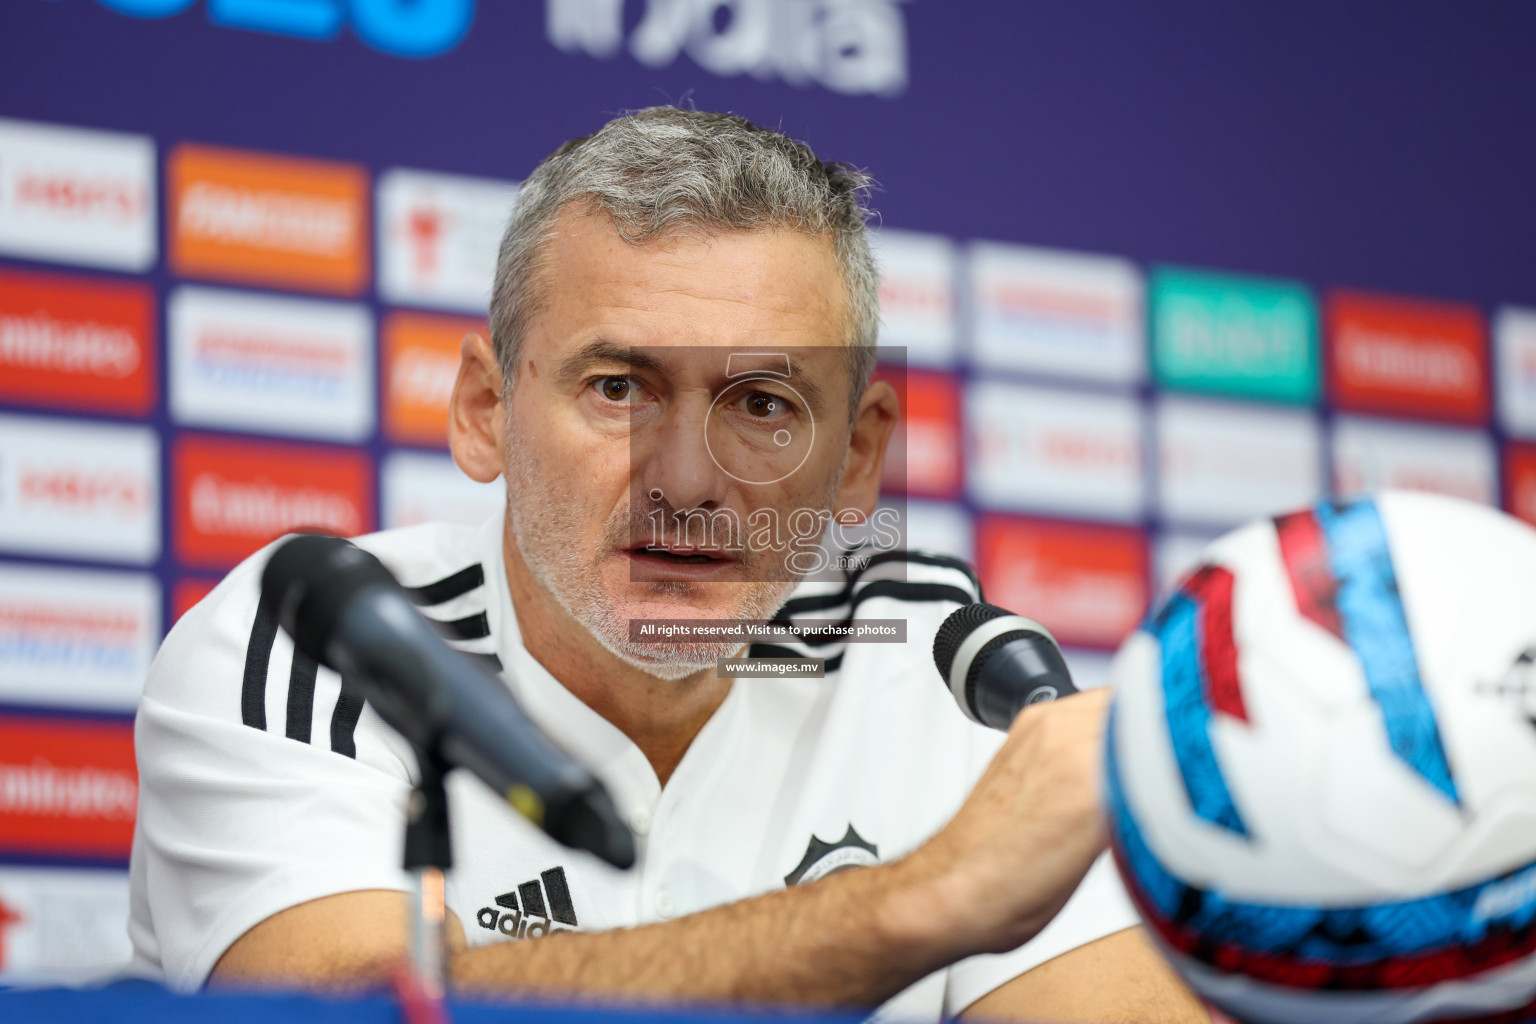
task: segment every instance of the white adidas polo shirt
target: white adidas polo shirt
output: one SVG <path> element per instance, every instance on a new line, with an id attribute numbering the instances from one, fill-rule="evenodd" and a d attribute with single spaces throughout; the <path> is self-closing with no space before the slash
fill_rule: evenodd
<path id="1" fill-rule="evenodd" d="M 504 574 L 499 517 L 478 529 L 434 523 L 360 538 L 408 588 L 424 614 L 446 624 L 456 646 L 498 666 L 528 715 L 601 777 L 639 839 L 637 867 L 624 873 L 548 839 L 466 772 L 450 776 L 455 863 L 447 898 L 473 944 L 538 940 L 552 930 L 595 931 L 658 922 L 822 877 L 834 869 L 900 858 L 934 834 L 956 812 L 1003 738 L 964 719 L 937 676 L 929 655 L 935 629 L 955 606 L 977 600 L 970 569 L 947 558 L 907 554 L 873 565 L 847 587 L 802 587 L 784 609 L 793 616 L 907 619 L 907 642 L 834 645 L 813 651 L 829 660 L 823 679 L 740 679 L 694 741 L 664 789 L 640 749 L 552 678 L 522 645 Z M 285 908 L 326 895 L 365 889 L 409 889 L 401 863 L 402 820 L 415 762 L 407 746 L 369 708 L 342 691 L 338 675 L 296 655 L 288 638 L 257 604 L 264 551 L 242 564 L 174 626 L 152 667 L 135 725 L 141 790 L 131 869 L 131 934 L 137 968 L 182 991 L 200 987 L 223 952 L 249 928 Z M 1108 860 L 1101 858 L 1063 911 L 1036 938 L 1008 955 L 971 957 L 915 983 L 883 1008 L 903 1020 L 953 1015 L 1005 981 L 1069 949 L 1137 922 Z"/>

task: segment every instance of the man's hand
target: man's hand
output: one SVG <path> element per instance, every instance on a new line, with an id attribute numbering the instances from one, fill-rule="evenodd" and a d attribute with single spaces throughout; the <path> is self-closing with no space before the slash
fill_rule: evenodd
<path id="1" fill-rule="evenodd" d="M 1100 688 L 1027 708 L 1016 718 L 1005 742 L 954 819 L 928 843 L 896 865 L 915 898 L 901 904 L 912 912 L 909 927 L 916 941 L 939 941 L 954 960 L 969 954 L 1012 950 L 1035 935 L 1061 908 L 1106 843 L 1100 797 L 1102 750 L 1110 693 Z M 957 934 L 924 934 L 948 921 Z"/>
<path id="2" fill-rule="evenodd" d="M 462 989 L 664 1001 L 695 1000 L 864 1006 L 878 1004 L 931 972 L 973 953 L 1011 949 L 1034 936 L 1064 904 L 1104 843 L 1097 776 L 1108 694 L 1097 691 L 1025 710 L 974 792 L 950 824 L 919 850 L 899 862 L 836 874 L 812 884 L 768 894 L 665 923 L 593 934 L 569 934 L 462 950 L 454 958 L 454 981 Z M 261 979 L 331 986 L 375 980 L 404 952 L 404 899 L 397 893 L 340 894 L 288 909 L 257 925 L 228 950 L 213 972 L 215 982 L 249 983 Z"/>

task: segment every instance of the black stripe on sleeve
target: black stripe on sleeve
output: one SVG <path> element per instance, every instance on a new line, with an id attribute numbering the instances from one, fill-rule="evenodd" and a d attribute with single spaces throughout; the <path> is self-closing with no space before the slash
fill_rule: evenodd
<path id="1" fill-rule="evenodd" d="M 247 648 L 241 697 L 242 722 L 247 726 L 265 731 L 267 727 L 265 702 L 268 671 L 271 653 L 279 625 L 275 609 L 265 601 L 259 600 Z"/>
<path id="2" fill-rule="evenodd" d="M 441 604 L 468 593 L 484 584 L 484 574 L 482 565 L 477 563 L 437 581 L 420 587 L 405 588 L 408 595 L 415 604 L 426 606 Z"/>
<path id="3" fill-rule="evenodd" d="M 299 651 L 295 650 L 290 674 L 286 715 L 286 734 L 288 738 L 307 743 L 311 742 L 313 707 L 318 666 L 315 661 Z"/>
<path id="4" fill-rule="evenodd" d="M 480 612 L 454 621 L 431 620 L 439 633 L 448 639 L 465 640 L 481 639 L 490 635 L 490 629 L 487 613 Z"/>
<path id="5" fill-rule="evenodd" d="M 332 751 L 356 759 L 355 732 L 364 707 L 364 698 L 343 676 L 340 694 L 332 714 L 330 728 Z"/>

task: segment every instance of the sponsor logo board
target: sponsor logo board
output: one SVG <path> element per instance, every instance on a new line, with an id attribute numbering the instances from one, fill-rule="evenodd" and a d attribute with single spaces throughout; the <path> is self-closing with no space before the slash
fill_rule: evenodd
<path id="1" fill-rule="evenodd" d="M 21 554 L 50 555 L 142 564 L 154 561 L 160 551 L 159 442 L 151 427 L 97 424 L 71 420 L 0 414 L 0 548 Z"/>
<path id="2" fill-rule="evenodd" d="M 173 449 L 174 549 L 178 559 L 186 565 L 210 568 L 230 567 L 283 533 L 303 528 L 351 536 L 374 529 L 372 464 L 365 451 L 182 435 Z"/>
<path id="3" fill-rule="evenodd" d="M 0 563 L 0 702 L 88 707 L 132 712 L 160 640 L 160 587 L 154 578 L 145 574 L 34 567 Z"/>
<path id="4" fill-rule="evenodd" d="M 1322 438 L 1317 418 L 1309 411 L 1164 396 L 1158 400 L 1155 413 L 1158 449 L 1158 502 L 1160 514 L 1169 521 L 1233 527 L 1258 516 L 1270 515 L 1307 505 L 1321 496 L 1324 485 Z"/>
<path id="5" fill-rule="evenodd" d="M 0 866 L 0 985 L 84 984 L 121 971 L 133 953 L 126 929 L 129 915 L 129 876 L 125 870 Z"/>
<path id="6" fill-rule="evenodd" d="M 1336 291 L 1327 301 L 1330 383 L 1334 400 L 1343 408 L 1481 423 L 1487 419 L 1490 396 L 1484 324 L 1479 310 L 1469 306 Z"/>
<path id="7" fill-rule="evenodd" d="M 1216 537 L 1209 535 L 1179 532 L 1161 533 L 1157 538 L 1154 547 L 1154 565 L 1156 586 L 1159 598 L 1166 596 L 1174 586 L 1202 562 L 1204 551 Z"/>
<path id="8" fill-rule="evenodd" d="M 172 622 L 180 619 L 183 615 L 210 593 L 219 583 L 219 579 L 203 578 L 184 578 L 176 582 L 172 591 Z"/>
<path id="9" fill-rule="evenodd" d="M 903 413 L 887 450 L 882 485 L 889 492 L 951 498 L 958 493 L 961 481 L 960 400 L 959 382 L 953 375 L 938 372 L 877 367 L 873 379 L 886 381 L 896 388 Z"/>
<path id="10" fill-rule="evenodd" d="M 387 529 L 409 526 L 431 521 L 440 521 L 478 525 L 504 508 L 506 487 L 501 479 L 485 484 L 472 480 L 461 471 L 450 456 L 417 452 L 394 451 L 386 454 L 381 467 L 381 483 L 383 526 Z"/>
<path id="11" fill-rule="evenodd" d="M 36 405 L 143 416 L 153 408 L 157 397 L 155 300 L 153 290 L 146 285 L 69 276 L 0 270 L 0 400 Z"/>
<path id="12" fill-rule="evenodd" d="M 181 144 L 168 157 L 169 252 L 172 268 L 180 275 L 350 295 L 361 294 L 369 280 L 368 181 L 366 171 L 357 165 L 188 144 Z"/>
<path id="13" fill-rule="evenodd" d="M 1511 435 L 1528 439 L 1536 439 L 1536 310 L 1504 307 L 1496 315 L 1494 331 L 1496 355 L 1499 419 L 1504 429 Z"/>
<path id="14" fill-rule="evenodd" d="M 1536 445 L 1511 443 L 1505 449 L 1505 492 L 1508 512 L 1536 526 Z"/>
<path id="15" fill-rule="evenodd" d="M 905 535 L 903 546 L 909 549 L 930 551 L 955 557 L 970 563 L 974 558 L 974 542 L 971 516 L 963 506 L 954 503 L 920 500 L 910 500 L 905 503 Z"/>
<path id="16" fill-rule="evenodd" d="M 1113 656 L 1105 652 L 1071 648 L 1062 650 L 1073 682 L 1079 690 L 1095 689 L 1112 684 Z"/>
<path id="17" fill-rule="evenodd" d="M 1138 519 L 1144 512 L 1146 497 L 1143 451 L 1144 416 L 1140 402 L 1134 397 L 978 381 L 970 386 L 965 406 L 973 456 L 969 466 L 971 498 L 985 507 L 1037 510 L 1120 520 Z"/>
<path id="18" fill-rule="evenodd" d="M 309 299 L 285 298 L 189 286 L 176 289 L 168 303 L 170 406 L 176 421 L 189 424 L 348 441 L 365 440 L 372 432 L 375 417 L 373 318 L 365 306 Z"/>
<path id="19" fill-rule="evenodd" d="M 1498 472 L 1493 444 L 1488 435 L 1475 429 L 1433 426 L 1342 415 L 1335 421 L 1333 441 L 1334 491 L 1342 497 L 1389 488 L 1432 492 L 1488 504 L 1498 504 Z"/>
<path id="20" fill-rule="evenodd" d="M 1168 387 L 1299 404 L 1315 403 L 1319 393 L 1317 315 L 1312 295 L 1304 286 L 1291 282 L 1159 267 L 1151 279 L 1153 369 L 1159 382 Z"/>
<path id="21" fill-rule="evenodd" d="M 1031 613 L 1065 645 L 1113 649 L 1136 627 L 1147 605 L 1147 544 L 1141 530 L 1126 527 L 1041 520 L 983 513 L 977 527 L 978 566 L 988 601 L 1004 607 L 1039 610 Z"/>
<path id="22" fill-rule="evenodd" d="M 384 433 L 394 442 L 446 448 L 448 407 L 458 370 L 461 341 L 467 333 L 488 334 L 488 327 L 483 320 L 399 312 L 391 313 L 385 317 L 382 332 L 384 367 Z"/>
<path id="23" fill-rule="evenodd" d="M 977 243 L 971 246 L 969 264 L 974 325 L 974 358 L 980 365 L 1128 384 L 1140 382 L 1145 376 L 1142 279 L 1135 265 L 1123 259 L 991 243 Z"/>
<path id="24" fill-rule="evenodd" d="M 4 853 L 127 860 L 132 839 L 138 792 L 131 721 L 93 721 L 25 715 L 0 716 L 0 850 Z"/>
<path id="25" fill-rule="evenodd" d="M 136 272 L 148 270 L 156 262 L 156 227 L 155 148 L 151 137 L 28 122 L 0 118 L 0 252 L 26 258 Z"/>
<path id="26" fill-rule="evenodd" d="M 499 244 L 517 193 L 516 183 L 395 168 L 381 174 L 376 191 L 379 232 L 379 293 L 389 303 L 429 307 L 483 315 L 488 308 Z"/>
<path id="27" fill-rule="evenodd" d="M 957 262 L 954 243 L 945 236 L 884 229 L 870 233 L 880 271 L 879 295 L 881 322 L 879 336 L 880 346 L 905 347 L 909 363 L 946 367 L 954 362 L 956 345 L 956 284 Z"/>

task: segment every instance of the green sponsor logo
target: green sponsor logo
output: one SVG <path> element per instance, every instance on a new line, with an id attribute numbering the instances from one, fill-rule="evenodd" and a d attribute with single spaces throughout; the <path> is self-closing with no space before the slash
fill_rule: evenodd
<path id="1" fill-rule="evenodd" d="M 1164 386 L 1300 404 L 1315 403 L 1319 394 L 1318 318 L 1312 294 L 1302 285 L 1284 281 L 1160 268 L 1152 274 L 1152 361 L 1157 380 Z"/>

